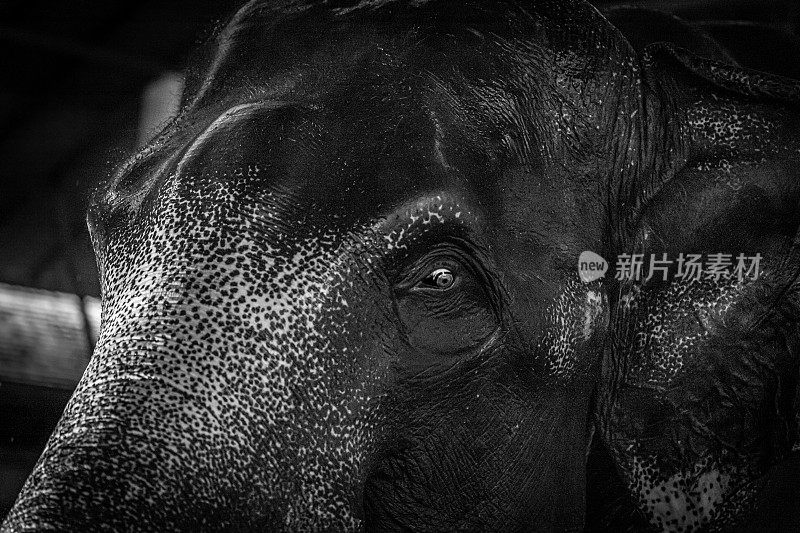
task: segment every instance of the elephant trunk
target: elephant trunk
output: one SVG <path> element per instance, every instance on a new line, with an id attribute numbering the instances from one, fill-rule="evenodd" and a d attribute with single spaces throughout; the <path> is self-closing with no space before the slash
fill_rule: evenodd
<path id="1" fill-rule="evenodd" d="M 302 493 L 311 484 L 298 471 L 302 445 L 309 437 L 281 424 L 290 418 L 278 416 L 279 406 L 245 402 L 237 393 L 229 370 L 215 363 L 215 359 L 166 342 L 149 333 L 115 338 L 101 343 L 46 448 L 2 528 L 2 533 L 48 530 L 80 531 L 95 530 L 276 530 L 297 528 L 314 519 L 312 513 L 319 502 Z M 272 426 L 252 423 L 263 418 L 254 411 L 267 408 L 275 410 Z M 186 359 L 206 362 L 198 368 L 187 370 Z"/>
<path id="2" fill-rule="evenodd" d="M 134 369 L 99 372 L 95 363 L 80 385 L 2 529 L 6 531 L 37 531 L 45 529 L 80 531 L 91 530 L 214 529 L 228 525 L 215 520 L 215 508 L 235 501 L 226 501 L 225 493 L 233 483 L 229 476 L 232 465 L 227 458 L 214 452 L 213 436 L 207 430 L 197 431 L 203 416 L 213 416 L 176 385 L 168 387 L 166 395 L 159 397 L 153 391 L 164 386 L 164 379 L 149 379 Z M 181 431 L 175 432 L 175 422 L 180 423 Z"/>

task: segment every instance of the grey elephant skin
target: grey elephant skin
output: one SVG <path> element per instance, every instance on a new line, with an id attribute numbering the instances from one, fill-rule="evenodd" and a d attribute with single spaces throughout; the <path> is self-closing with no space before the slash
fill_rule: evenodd
<path id="1" fill-rule="evenodd" d="M 376 0 L 249 2 L 193 60 L 180 113 L 147 148 L 122 164 L 93 197 L 88 217 L 103 284 L 102 332 L 92 361 L 1 531 L 556 531 L 646 529 L 670 531 L 788 529 L 796 522 L 798 327 L 798 81 L 745 69 L 706 33 L 669 17 L 636 10 L 598 11 L 583 0 L 508 1 Z M 764 271 L 758 280 L 579 280 L 576 258 L 587 249 L 609 259 L 624 253 L 761 253 Z M 622 496 L 605 505 L 587 456 L 601 448 Z"/>

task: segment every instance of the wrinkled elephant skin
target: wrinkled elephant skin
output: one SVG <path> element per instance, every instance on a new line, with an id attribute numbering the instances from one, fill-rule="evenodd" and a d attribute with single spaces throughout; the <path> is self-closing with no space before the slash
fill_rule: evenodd
<path id="1" fill-rule="evenodd" d="M 724 49 L 689 31 L 672 45 L 652 43 L 629 32 L 632 11 L 602 15 L 583 0 L 507 1 L 375 0 L 360 2 L 252 2 L 243 7 L 194 60 L 180 113 L 145 150 L 123 163 L 94 197 L 88 215 L 103 285 L 102 333 L 86 373 L 2 530 L 371 531 L 577 531 L 586 525 L 587 458 L 593 438 L 605 446 L 637 516 L 657 530 L 734 527 L 753 519 L 760 488 L 776 486 L 773 470 L 789 458 L 797 436 L 797 235 L 798 83 L 741 69 Z M 609 259 L 621 253 L 761 253 L 765 275 L 755 281 L 616 281 L 612 272 L 582 281 L 575 265 L 585 250 Z"/>

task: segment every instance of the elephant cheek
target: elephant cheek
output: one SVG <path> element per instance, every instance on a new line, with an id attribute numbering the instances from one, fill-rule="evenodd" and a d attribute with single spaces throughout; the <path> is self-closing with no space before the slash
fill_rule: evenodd
<path id="1" fill-rule="evenodd" d="M 577 378 L 585 380 L 593 372 L 592 368 L 599 359 L 609 319 L 609 306 L 607 297 L 601 282 L 583 283 L 572 282 L 566 284 L 562 291 L 558 294 L 548 309 L 546 314 L 549 327 L 541 343 L 545 350 L 545 358 L 546 368 L 549 373 L 562 379 L 569 380 Z"/>

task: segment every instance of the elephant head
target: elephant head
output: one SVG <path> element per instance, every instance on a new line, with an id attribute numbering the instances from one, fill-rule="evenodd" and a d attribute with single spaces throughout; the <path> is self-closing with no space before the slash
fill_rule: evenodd
<path id="1" fill-rule="evenodd" d="M 588 3 L 559 1 L 534 3 L 478 2 L 248 3 L 193 65 L 181 114 L 148 147 L 122 166 L 94 198 L 89 215 L 103 287 L 102 331 L 95 353 L 43 455 L 7 521 L 4 531 L 63 528 L 220 530 L 477 530 L 580 529 L 583 520 L 585 459 L 591 435 L 591 400 L 609 308 L 598 283 L 583 285 L 577 277 L 575 258 L 585 248 L 604 252 L 611 155 L 629 134 L 618 95 L 635 84 L 626 41 Z"/>
<path id="2" fill-rule="evenodd" d="M 671 453 L 682 446 L 683 418 L 702 421 L 698 413 L 664 411 L 718 390 L 707 376 L 720 342 L 746 353 L 744 330 L 775 337 L 764 357 L 731 359 L 729 368 L 790 368 L 792 316 L 782 314 L 793 233 L 793 86 L 781 79 L 753 77 L 665 46 L 640 56 L 622 33 L 584 0 L 463 2 L 376 0 L 360 2 L 250 2 L 235 15 L 191 67 L 181 113 L 146 149 L 122 165 L 95 195 L 88 215 L 103 286 L 103 329 L 90 365 L 2 530 L 65 529 L 477 531 L 579 530 L 584 522 L 587 456 L 596 421 L 619 472 L 646 514 L 663 509 L 643 492 L 695 459 L 700 477 L 730 459 L 694 433 L 690 444 L 663 460 L 648 431 L 657 431 Z M 712 245 L 744 252 L 760 250 L 773 274 L 746 286 L 671 286 L 578 277 L 577 258 L 588 249 L 609 258 L 628 250 L 694 250 Z M 735 398 L 738 405 L 792 385 L 762 380 Z M 682 314 L 691 299 L 704 303 L 705 313 Z M 688 342 L 698 323 L 712 333 Z M 720 226 L 734 212 L 738 233 Z M 729 417 L 715 431 L 735 430 Z M 759 219 L 775 223 L 757 232 Z M 783 322 L 765 318 L 774 308 Z M 784 209 L 773 218 L 765 206 Z"/>

